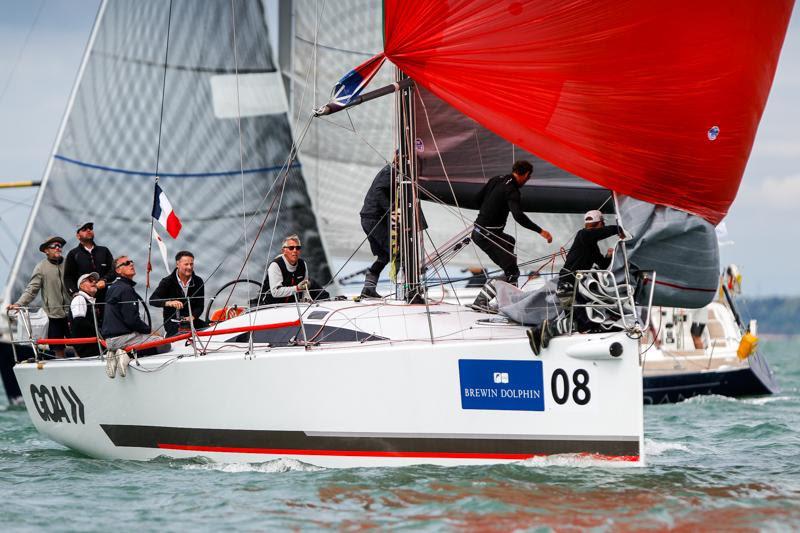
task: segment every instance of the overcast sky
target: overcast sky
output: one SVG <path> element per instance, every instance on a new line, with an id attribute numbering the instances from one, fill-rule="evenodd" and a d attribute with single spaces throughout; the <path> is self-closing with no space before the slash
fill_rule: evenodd
<path id="1" fill-rule="evenodd" d="M 777 295 L 800 295 L 800 190 L 800 16 L 796 5 L 768 103 L 738 196 L 725 221 L 732 244 L 722 247 L 722 262 L 736 262 L 743 272 L 745 293 L 752 296 Z M 42 178 L 99 3 L 94 0 L 0 0 L 0 182 Z M 4 284 L 36 190 L 0 190 L 0 287 Z M 73 227 L 63 232 L 71 236 Z"/>

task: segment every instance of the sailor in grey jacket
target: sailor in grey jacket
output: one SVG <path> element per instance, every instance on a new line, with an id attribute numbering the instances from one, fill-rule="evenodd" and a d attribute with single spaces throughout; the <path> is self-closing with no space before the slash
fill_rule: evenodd
<path id="1" fill-rule="evenodd" d="M 48 256 L 35 266 L 29 283 L 17 302 L 8 307 L 12 309 L 29 305 L 41 291 L 42 306 L 49 319 L 63 319 L 67 317 L 67 310 L 70 303 L 70 296 L 66 289 L 63 278 L 64 262 L 62 255 L 62 248 L 65 242 L 61 237 L 52 237 L 40 246 L 40 250 Z"/>

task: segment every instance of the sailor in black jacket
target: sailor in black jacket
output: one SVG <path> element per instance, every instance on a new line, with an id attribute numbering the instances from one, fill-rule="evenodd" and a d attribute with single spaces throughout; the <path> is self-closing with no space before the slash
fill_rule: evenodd
<path id="1" fill-rule="evenodd" d="M 559 275 L 559 285 L 569 284 L 571 293 L 571 286 L 574 281 L 574 272 L 580 270 L 589 270 L 595 267 L 605 270 L 609 267 L 613 250 L 609 249 L 604 255 L 599 248 L 599 242 L 612 236 L 620 234 L 620 228 L 616 225 L 605 226 L 602 213 L 598 210 L 593 210 L 586 213 L 584 217 L 584 228 L 578 231 L 571 246 Z"/>
<path id="2" fill-rule="evenodd" d="M 106 286 L 115 279 L 116 275 L 114 271 L 113 257 L 109 249 L 94 243 L 93 222 L 88 222 L 79 227 L 76 234 L 79 244 L 68 252 L 65 260 L 64 273 L 64 280 L 67 289 L 72 296 L 78 291 L 78 278 L 85 274 L 96 272 L 100 277 L 97 283 L 98 293 L 98 299 L 103 302 Z"/>
<path id="3" fill-rule="evenodd" d="M 366 272 L 364 286 L 361 293 L 361 297 L 374 298 L 381 298 L 376 288 L 381 273 L 390 260 L 390 206 L 392 191 L 395 187 L 399 168 L 399 153 L 396 152 L 392 163 L 384 166 L 374 178 L 364 199 L 360 215 L 361 226 L 366 235 L 372 254 L 377 258 Z M 419 231 L 427 230 L 427 223 L 418 201 L 417 210 L 419 221 Z"/>
<path id="4" fill-rule="evenodd" d="M 389 215 L 391 190 L 394 187 L 397 161 L 396 156 L 393 164 L 384 166 L 375 177 L 365 197 L 360 214 L 360 219 L 363 230 L 367 236 L 371 252 L 377 258 L 367 270 L 364 288 L 362 290 L 362 296 L 378 298 L 380 297 L 376 290 L 377 283 L 381 273 L 390 260 L 390 219 Z"/>
<path id="5" fill-rule="evenodd" d="M 560 301 L 561 312 L 555 320 L 547 320 L 527 331 L 533 352 L 538 355 L 541 349 L 548 347 L 550 339 L 556 336 L 565 334 L 572 329 L 582 333 L 609 331 L 606 327 L 592 321 L 589 317 L 586 306 L 589 301 L 581 291 L 574 288 L 576 280 L 575 275 L 576 271 L 597 269 L 604 270 L 609 268 L 613 255 L 613 249 L 608 249 L 604 255 L 599 247 L 599 242 L 617 234 L 621 239 L 625 238 L 624 231 L 617 225 L 606 226 L 602 214 L 599 210 L 591 210 L 584 215 L 584 228 L 577 232 L 559 275 L 557 294 Z M 577 303 L 571 311 L 570 306 Z"/>
<path id="6" fill-rule="evenodd" d="M 515 239 L 504 231 L 509 213 L 511 213 L 517 223 L 523 227 L 540 234 L 548 243 L 552 243 L 552 236 L 548 231 L 541 228 L 529 219 L 522 210 L 520 203 L 521 196 L 520 189 L 531 177 L 534 168 L 528 161 L 520 160 L 513 163 L 512 174 L 491 178 L 480 192 L 478 199 L 480 209 L 472 235 L 473 242 L 488 255 L 491 260 L 503 270 L 505 281 L 516 286 L 520 273 L 515 252 Z M 488 280 L 471 306 L 481 310 L 487 309 L 489 303 L 495 296 L 493 280 Z"/>
<path id="7" fill-rule="evenodd" d="M 531 178 L 533 167 L 529 162 L 521 160 L 514 163 L 511 175 L 493 177 L 483 188 L 479 194 L 480 211 L 475 223 L 475 228 L 472 234 L 473 240 L 490 258 L 498 266 L 504 271 L 505 281 L 516 285 L 520 273 L 515 252 L 515 238 L 503 232 L 510 212 L 517 223 L 523 227 L 541 235 L 549 243 L 553 242 L 551 234 L 531 221 L 522 210 L 520 204 L 520 188 Z"/>
<path id="8" fill-rule="evenodd" d="M 161 280 L 158 286 L 149 299 L 150 306 L 163 308 L 163 322 L 166 335 L 173 336 L 177 334 L 182 324 L 185 329 L 189 329 L 188 318 L 191 314 L 195 328 L 205 327 L 205 323 L 200 320 L 204 307 L 204 281 L 194 273 L 194 255 L 188 251 L 181 251 L 175 256 L 176 267 L 171 274 Z"/>

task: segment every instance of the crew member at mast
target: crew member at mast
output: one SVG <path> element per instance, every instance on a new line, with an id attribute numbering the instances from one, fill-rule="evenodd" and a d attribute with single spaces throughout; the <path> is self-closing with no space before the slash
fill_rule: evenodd
<path id="1" fill-rule="evenodd" d="M 398 156 L 396 152 L 392 163 L 384 166 L 375 177 L 365 197 L 360 214 L 361 227 L 367 236 L 372 254 L 377 258 L 367 270 L 361 296 L 367 298 L 382 298 L 376 288 L 381 273 L 390 260 L 390 205 L 391 191 L 395 184 L 398 161 Z"/>
<path id="2" fill-rule="evenodd" d="M 395 151 L 394 157 L 391 164 L 387 164 L 378 172 L 365 196 L 362 208 L 360 212 L 361 226 L 367 237 L 371 252 L 377 258 L 367 270 L 361 294 L 362 298 L 382 298 L 376 289 L 379 278 L 381 273 L 391 259 L 390 254 L 390 226 L 392 222 L 391 211 L 391 203 L 392 191 L 395 187 L 399 168 L 399 151 Z M 427 229 L 427 222 L 417 200 L 416 211 L 419 216 L 418 232 Z"/>
<path id="3" fill-rule="evenodd" d="M 204 308 L 204 280 L 194 273 L 194 256 L 190 251 L 182 250 L 175 255 L 176 267 L 171 274 L 162 279 L 149 300 L 150 305 L 163 308 L 163 319 L 164 329 L 167 336 L 173 336 L 177 334 L 182 323 L 188 327 L 189 316 L 194 323 L 195 328 L 206 327 L 200 319 Z"/>
<path id="4" fill-rule="evenodd" d="M 520 203 L 520 188 L 532 177 L 533 167 L 529 161 L 519 160 L 514 163 L 511 174 L 491 178 L 481 190 L 478 197 L 480 209 L 472 235 L 473 242 L 488 255 L 491 260 L 504 271 L 503 281 L 516 285 L 520 274 L 515 251 L 515 239 L 504 231 L 510 212 L 519 225 L 541 235 L 548 243 L 552 243 L 552 236 L 548 231 L 541 228 L 527 217 L 522 210 Z M 490 280 L 484 287 L 473 304 L 474 307 L 486 308 L 489 302 L 496 294 Z"/>
<path id="5" fill-rule="evenodd" d="M 269 265 L 262 285 L 260 303 L 267 304 L 294 302 L 296 294 L 298 299 L 304 298 L 306 291 L 311 299 L 316 300 L 329 298 L 328 294 L 321 286 L 310 279 L 307 264 L 304 260 L 300 258 L 302 247 L 299 235 L 294 234 L 286 237 L 282 244 L 282 254 L 274 258 Z"/>

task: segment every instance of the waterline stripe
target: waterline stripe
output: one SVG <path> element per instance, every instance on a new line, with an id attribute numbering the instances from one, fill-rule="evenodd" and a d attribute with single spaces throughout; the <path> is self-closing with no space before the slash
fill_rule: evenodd
<path id="1" fill-rule="evenodd" d="M 608 440 L 590 437 L 583 440 L 556 440 L 532 438 L 524 439 L 441 437 L 435 434 L 408 434 L 404 437 L 314 436 L 302 431 L 224 429 L 100 424 L 103 430 L 115 446 L 235 453 L 256 453 L 276 455 L 340 455 L 418 457 L 456 457 L 520 459 L 557 454 L 584 454 L 617 457 L 639 457 L 639 440 Z"/>
<path id="2" fill-rule="evenodd" d="M 135 175 L 149 177 L 153 177 L 157 176 L 162 177 L 191 178 L 210 177 L 233 176 L 242 174 L 247 174 L 262 173 L 278 171 L 284 168 L 283 166 L 276 166 L 251 169 L 225 171 L 200 173 L 170 173 L 162 172 L 157 174 L 153 172 L 131 170 L 111 167 L 80 161 L 56 154 L 53 157 L 58 160 L 79 166 L 99 170 L 127 175 Z M 293 163 L 289 168 L 300 168 L 300 163 Z"/>
<path id="3" fill-rule="evenodd" d="M 449 452 L 419 452 L 385 451 L 339 450 L 319 450 L 311 449 L 301 450 L 266 448 L 240 448 L 186 445 L 159 444 L 158 449 L 221 453 L 263 454 L 267 455 L 292 456 L 331 456 L 354 457 L 385 457 L 408 458 L 440 458 L 463 459 L 492 459 L 523 460 L 538 457 L 546 457 L 551 454 L 541 453 L 471 453 Z M 640 460 L 640 456 L 632 456 L 606 455 L 590 453 L 581 453 L 577 455 L 600 460 L 635 462 Z"/>

